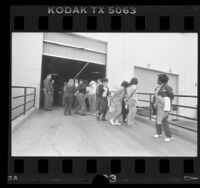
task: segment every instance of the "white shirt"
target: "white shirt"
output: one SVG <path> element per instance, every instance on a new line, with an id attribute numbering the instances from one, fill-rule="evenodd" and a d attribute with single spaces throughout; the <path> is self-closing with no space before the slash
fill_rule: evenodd
<path id="1" fill-rule="evenodd" d="M 134 99 L 137 103 L 137 86 L 135 85 L 131 85 L 133 86 L 127 87 L 126 92 L 127 90 L 127 97 L 131 96 L 129 99 L 129 100 L 132 99 L 130 100 Z"/>
<path id="2" fill-rule="evenodd" d="M 79 83 L 75 83 L 75 87 L 78 87 Z"/>
<path id="3" fill-rule="evenodd" d="M 164 107 L 164 111 L 165 111 L 169 112 L 171 108 L 171 102 L 169 97 L 164 97 L 165 104 Z"/>
<path id="4" fill-rule="evenodd" d="M 96 91 L 97 85 L 96 84 L 92 84 L 90 88 L 90 90 L 89 94 L 92 95 L 96 95 Z"/>
<path id="5" fill-rule="evenodd" d="M 104 97 L 106 97 L 107 96 L 108 88 L 104 86 L 104 91 L 102 95 Z"/>
<path id="6" fill-rule="evenodd" d="M 91 88 L 90 87 L 86 87 L 86 93 L 89 94 L 91 90 Z"/>

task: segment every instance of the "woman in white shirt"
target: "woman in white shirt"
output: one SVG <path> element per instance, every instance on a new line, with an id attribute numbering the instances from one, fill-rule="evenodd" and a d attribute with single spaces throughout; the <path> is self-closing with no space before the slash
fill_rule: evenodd
<path id="1" fill-rule="evenodd" d="M 96 91 L 97 85 L 95 81 L 91 81 L 89 85 L 88 99 L 89 105 L 89 112 L 94 115 L 95 115 L 96 100 Z"/>

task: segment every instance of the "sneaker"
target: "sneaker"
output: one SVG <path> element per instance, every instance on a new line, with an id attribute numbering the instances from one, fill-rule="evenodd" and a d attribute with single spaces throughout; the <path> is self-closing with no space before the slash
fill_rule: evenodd
<path id="1" fill-rule="evenodd" d="M 169 138 L 171 137 L 168 137 L 163 140 L 167 142 L 174 140 L 173 139 L 173 137 Z"/>
<path id="2" fill-rule="evenodd" d="M 127 126 L 130 127 L 134 127 L 134 124 L 128 124 L 127 122 Z"/>
<path id="3" fill-rule="evenodd" d="M 100 118 L 98 114 L 96 114 L 97 121 L 98 120 L 100 120 Z"/>
<path id="4" fill-rule="evenodd" d="M 114 118 L 110 119 L 111 126 L 112 124 L 114 127 L 115 123 L 114 120 L 112 119 Z"/>
<path id="5" fill-rule="evenodd" d="M 155 133 L 154 138 L 158 138 L 162 136 L 163 135 L 156 134 Z"/>
<path id="6" fill-rule="evenodd" d="M 102 118 L 101 121 L 108 121 L 104 118 Z"/>
<path id="7" fill-rule="evenodd" d="M 121 124 L 117 119 L 115 122 L 115 125 L 121 125 Z"/>

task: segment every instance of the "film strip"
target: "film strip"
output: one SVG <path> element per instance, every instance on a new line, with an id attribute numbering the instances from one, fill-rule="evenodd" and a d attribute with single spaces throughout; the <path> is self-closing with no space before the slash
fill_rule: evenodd
<path id="1" fill-rule="evenodd" d="M 8 184 L 23 183 L 34 183 L 85 184 L 91 183 L 108 184 L 108 183 L 115 184 L 150 183 L 199 183 L 200 168 L 199 151 L 197 149 L 197 157 L 141 157 L 143 156 L 135 157 L 100 157 L 71 157 L 67 156 L 57 157 L 20 157 L 11 155 L 11 146 L 12 132 L 10 127 L 10 137 L 8 163 Z M 32 32 L 110 32 L 121 33 L 119 32 L 140 33 L 199 33 L 200 29 L 200 6 L 134 6 L 130 5 L 126 6 L 118 5 L 110 6 L 106 5 L 96 6 L 73 6 L 12 6 L 10 19 L 11 33 Z M 198 36 L 198 45 L 199 47 L 199 34 Z M 199 127 L 197 127 L 197 132 L 199 132 Z M 198 47 L 198 55 L 200 52 Z"/>

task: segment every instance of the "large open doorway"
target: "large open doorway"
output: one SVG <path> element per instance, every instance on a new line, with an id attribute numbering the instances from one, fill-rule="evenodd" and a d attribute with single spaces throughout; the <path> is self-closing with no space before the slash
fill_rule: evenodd
<path id="1" fill-rule="evenodd" d="M 47 74 L 52 74 L 52 78 L 54 81 L 54 100 L 53 105 L 57 106 L 61 106 L 62 104 L 62 88 L 64 84 L 64 82 L 67 82 L 70 78 L 74 78 L 82 69 L 82 72 L 76 77 L 79 79 L 81 78 L 89 81 L 94 80 L 105 77 L 106 73 L 106 65 L 102 65 L 93 63 L 91 62 L 89 63 L 84 61 L 80 61 L 68 59 L 49 56 L 43 55 L 42 60 L 41 82 L 40 99 L 40 108 L 43 108 L 44 100 L 43 85 L 43 81 L 46 77 Z"/>

